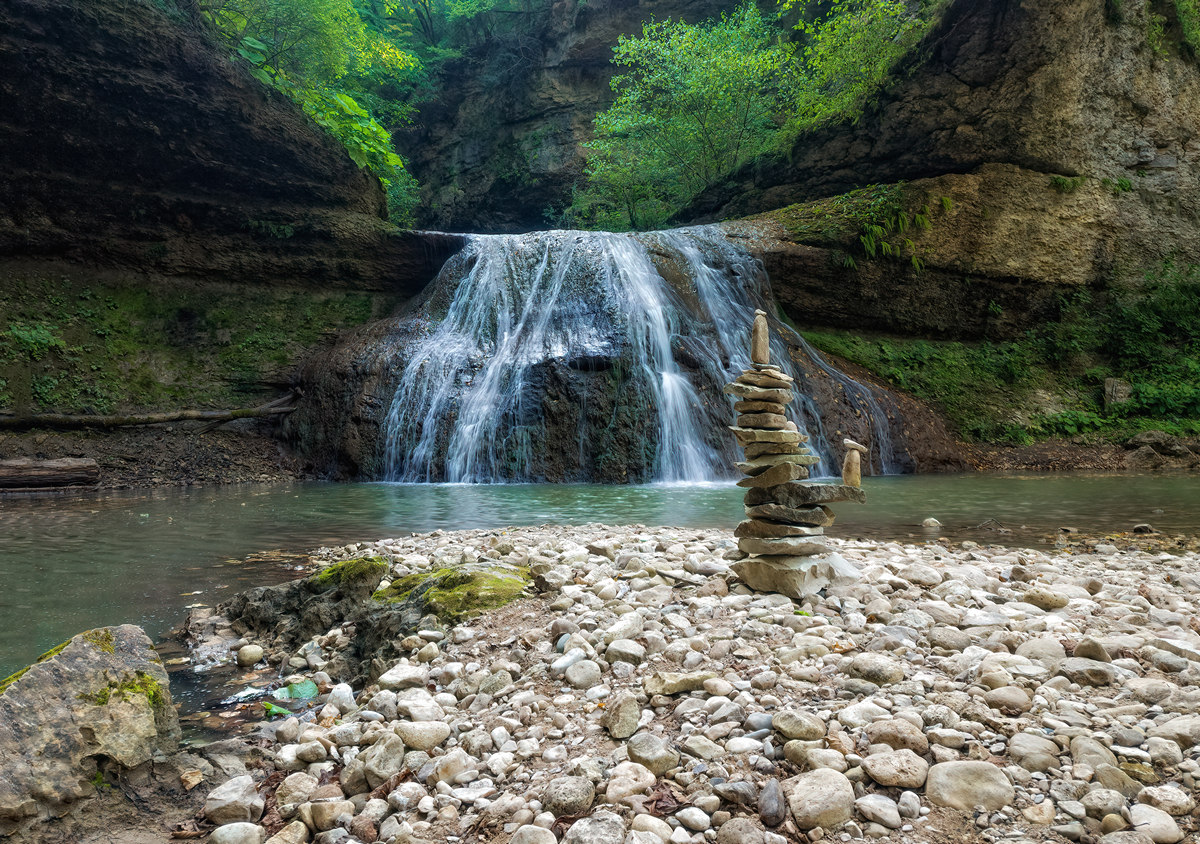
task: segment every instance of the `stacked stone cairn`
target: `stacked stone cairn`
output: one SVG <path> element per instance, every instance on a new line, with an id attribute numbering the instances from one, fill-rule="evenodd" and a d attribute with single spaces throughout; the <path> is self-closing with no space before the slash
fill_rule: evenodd
<path id="1" fill-rule="evenodd" d="M 824 542 L 824 530 L 834 522 L 834 512 L 826 505 L 843 501 L 865 502 L 865 494 L 860 487 L 862 446 L 848 440 L 842 485 L 808 482 L 810 468 L 821 461 L 806 446 L 808 439 L 786 415 L 786 408 L 793 398 L 794 379 L 770 362 L 768 327 L 765 312 L 757 310 L 751 336 L 751 366 L 724 390 L 736 397 L 737 424 L 731 428 L 744 452 L 745 460 L 735 465 L 746 477 L 737 484 L 747 490 L 744 501 L 747 519 L 740 523 L 735 532 L 741 551 L 749 556 L 731 566 L 740 579 L 755 590 L 777 592 L 799 599 L 813 594 L 836 580 L 857 577 L 858 571 Z"/>

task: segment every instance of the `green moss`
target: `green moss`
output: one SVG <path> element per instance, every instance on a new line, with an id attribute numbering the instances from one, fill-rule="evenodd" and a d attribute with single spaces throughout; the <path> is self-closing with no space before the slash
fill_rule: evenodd
<path id="1" fill-rule="evenodd" d="M 339 562 L 327 567 L 316 573 L 315 580 L 322 585 L 331 586 L 339 586 L 349 583 L 357 583 L 381 578 L 388 570 L 388 562 L 381 557 L 373 556 Z"/>
<path id="2" fill-rule="evenodd" d="M 391 311 L 398 301 L 396 295 L 247 285 L 154 283 L 122 276 L 66 275 L 33 271 L 8 271 L 0 280 L 0 401 L 0 409 L 36 412 L 107 413 L 187 407 L 234 407 L 252 405 L 275 392 L 266 384 L 278 380 L 278 373 L 333 332 L 355 326 Z"/>
<path id="3" fill-rule="evenodd" d="M 42 663 L 56 656 L 69 645 L 71 640 L 67 640 L 52 648 L 39 656 L 34 663 L 12 674 L 0 681 L 0 695 L 4 694 L 7 690 L 29 671 L 34 665 Z"/>
<path id="4" fill-rule="evenodd" d="M 506 605 L 520 596 L 528 582 L 530 576 L 527 567 L 501 571 L 493 570 L 481 571 L 453 568 L 444 568 L 406 576 L 395 581 L 386 589 L 377 591 L 373 596 L 375 600 L 390 603 L 398 603 L 411 599 L 415 592 L 431 611 L 443 618 L 458 620 Z"/>
<path id="5" fill-rule="evenodd" d="M 817 348 L 867 368 L 895 386 L 939 408 L 966 440 L 1027 443 L 1040 438 L 1063 436 L 1094 440 L 1122 441 L 1141 430 L 1158 429 L 1181 437 L 1200 434 L 1200 272 L 1200 268 L 1165 265 L 1148 274 L 1144 285 L 1096 299 L 1084 291 L 1060 302 L 1059 318 L 1009 341 L 974 343 L 863 335 L 820 331 L 803 332 Z M 1132 386 L 1132 397 L 1126 403 L 1105 409 L 1102 389 L 1107 378 L 1123 378 Z"/>
<path id="6" fill-rule="evenodd" d="M 106 628 L 85 632 L 82 637 L 83 639 L 105 653 L 112 654 L 115 652 L 115 641 L 112 632 Z"/>
<path id="7" fill-rule="evenodd" d="M 836 196 L 786 207 L 764 215 L 782 224 L 796 242 L 842 249 L 844 266 L 855 267 L 857 258 L 897 258 L 910 261 L 919 270 L 921 265 L 915 240 L 916 232 L 930 230 L 934 215 L 930 202 L 943 213 L 950 213 L 955 205 L 949 196 L 928 200 L 901 182 L 887 185 L 871 185 Z"/>
<path id="8" fill-rule="evenodd" d="M 132 676 L 127 675 L 117 682 L 111 682 L 105 687 L 93 693 L 85 693 L 78 695 L 78 699 L 100 706 L 106 705 L 115 697 L 125 701 L 134 695 L 143 695 L 155 709 L 166 704 L 166 697 L 161 686 L 155 678 L 145 672 L 139 671 Z"/>

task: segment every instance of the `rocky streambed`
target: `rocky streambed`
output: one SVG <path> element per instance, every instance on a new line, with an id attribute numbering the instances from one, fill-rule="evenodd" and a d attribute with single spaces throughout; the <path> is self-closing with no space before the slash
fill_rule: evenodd
<path id="1" fill-rule="evenodd" d="M 298 584 L 251 592 L 189 621 L 200 665 L 239 658 L 249 672 L 279 665 L 277 685 L 315 683 L 317 696 L 257 730 L 258 761 L 230 780 L 213 771 L 198 822 L 214 842 L 514 842 L 518 844 L 747 844 L 878 838 L 902 842 L 991 841 L 1176 842 L 1195 834 L 1197 773 L 1200 768 L 1200 649 L 1197 555 L 1092 544 L 1063 551 L 831 541 L 862 574 L 803 602 L 745 588 L 728 568 L 740 555 L 729 531 L 590 525 L 430 534 L 319 551 L 327 567 Z"/>

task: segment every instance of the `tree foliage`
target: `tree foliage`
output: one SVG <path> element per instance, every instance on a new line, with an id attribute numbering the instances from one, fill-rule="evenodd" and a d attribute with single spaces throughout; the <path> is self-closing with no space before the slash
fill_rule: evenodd
<path id="1" fill-rule="evenodd" d="M 595 139 L 587 145 L 589 190 L 576 197 L 573 213 L 587 221 L 613 227 L 642 228 L 660 223 L 684 202 L 763 150 L 778 128 L 777 117 L 785 106 L 792 50 L 778 38 L 778 32 L 756 7 L 748 3 L 718 21 L 695 25 L 670 21 L 645 23 L 640 37 L 622 37 L 615 48 L 613 62 L 627 70 L 611 82 L 617 98 L 612 107 L 595 117 Z"/>
<path id="2" fill-rule="evenodd" d="M 390 131 L 360 103 L 359 99 L 372 99 L 377 88 L 416 70 L 417 59 L 378 29 L 368 24 L 352 0 L 200 0 L 199 9 L 227 39 L 236 54 L 251 64 L 251 72 L 262 81 L 282 91 L 298 103 L 313 120 L 341 141 L 354 163 L 371 170 L 380 179 L 388 193 L 390 214 L 397 223 L 409 223 L 416 204 L 416 184 L 394 147 Z M 393 109 L 388 114 L 397 125 L 405 121 L 406 111 Z"/>
<path id="3" fill-rule="evenodd" d="M 614 50 L 613 63 L 627 70 L 611 83 L 618 96 L 613 106 L 595 117 L 595 139 L 587 145 L 586 188 L 577 192 L 566 216 L 571 223 L 616 228 L 645 228 L 661 224 L 701 191 L 728 176 L 730 172 L 771 147 L 785 147 L 801 133 L 833 120 L 855 119 L 934 23 L 946 0 L 781 0 L 781 13 L 800 16 L 794 32 L 766 18 L 750 3 L 718 21 L 696 24 L 670 21 L 646 24 L 640 37 L 623 37 Z"/>

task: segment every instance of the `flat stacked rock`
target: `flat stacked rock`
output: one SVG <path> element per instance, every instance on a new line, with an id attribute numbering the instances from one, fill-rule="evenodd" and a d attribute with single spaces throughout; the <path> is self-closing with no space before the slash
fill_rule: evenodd
<path id="1" fill-rule="evenodd" d="M 823 530 L 834 522 L 834 514 L 827 504 L 843 501 L 865 502 L 865 493 L 856 485 L 807 482 L 811 466 L 821 462 L 806 446 L 808 439 L 786 415 L 786 408 L 793 398 L 794 379 L 770 362 L 766 314 L 760 310 L 756 313 L 751 340 L 752 366 L 724 389 L 736 397 L 737 424 L 731 428 L 744 452 L 745 460 L 735 465 L 746 477 L 737 484 L 747 490 L 744 501 L 747 518 L 736 529 L 740 550 L 750 556 L 731 567 L 751 589 L 776 591 L 797 599 L 813 594 L 838 577 L 854 577 L 858 571 L 825 543 Z M 856 458 L 861 447 L 853 443 Z"/>

